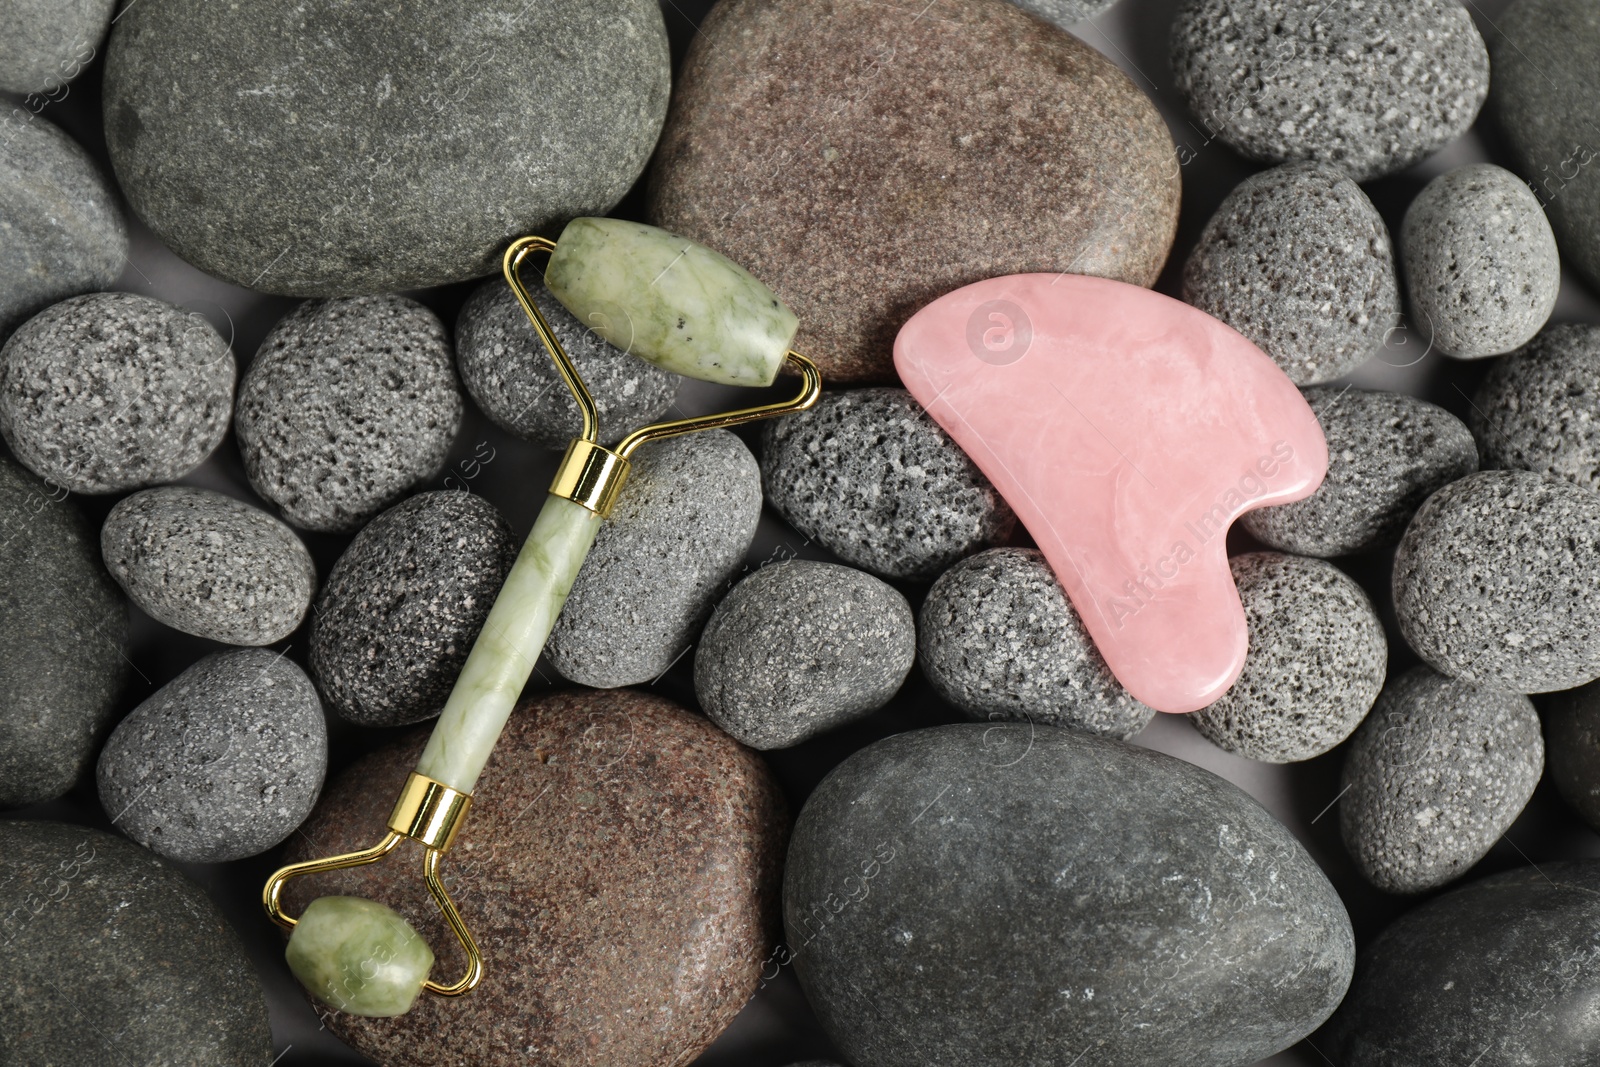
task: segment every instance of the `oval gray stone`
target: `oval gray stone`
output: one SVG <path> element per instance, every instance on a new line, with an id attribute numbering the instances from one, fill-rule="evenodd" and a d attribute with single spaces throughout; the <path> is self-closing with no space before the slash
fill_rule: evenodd
<path id="1" fill-rule="evenodd" d="M 765 564 L 730 590 L 707 622 L 695 654 L 694 689 L 705 715 L 737 740 L 759 750 L 785 748 L 869 714 L 886 704 L 901 687 L 916 658 L 916 629 L 911 609 L 899 591 L 864 572 L 835 564 L 803 560 L 786 560 Z"/>
<path id="2" fill-rule="evenodd" d="M 108 30 L 117 0 L 10 0 L 0 11 L 0 90 L 22 95 L 30 111 L 35 104 L 35 94 L 45 99 L 60 100 L 59 90 L 83 71 L 95 58 Z"/>
<path id="3" fill-rule="evenodd" d="M 1486 466 L 1526 470 L 1559 476 L 1582 487 L 1600 490 L 1600 326 L 1573 323 L 1550 326 L 1521 350 L 1492 364 L 1477 393 L 1468 417 Z"/>
<path id="4" fill-rule="evenodd" d="M 1548 766 L 1551 779 L 1563 799 L 1593 828 L 1600 829 L 1600 684 L 1592 684 L 1553 695 L 1546 701 L 1544 722 Z"/>
<path id="5" fill-rule="evenodd" d="M 110 574 L 138 606 L 156 620 L 186 633 L 234 645 L 270 645 L 297 630 L 312 602 L 317 576 L 312 556 L 292 529 L 258 508 L 213 491 L 169 485 L 136 493 L 120 501 L 109 514 L 101 530 L 100 549 Z"/>
<path id="6" fill-rule="evenodd" d="M 1335 1009 L 1350 979 L 1355 944 L 1340 897 L 1299 843 L 1257 803 L 1225 780 L 1188 763 L 1118 741 L 1047 726 L 959 724 L 901 733 L 861 749 L 832 771 L 812 793 L 797 821 L 788 855 L 783 896 L 786 938 L 801 985 L 827 1032 L 850 1062 L 878 1067 L 925 1067 L 929 1064 L 1069 1064 L 1086 1049 L 1105 1067 L 1146 1067 L 1151 1064 L 1249 1064 L 1288 1047 L 1315 1029 Z"/>

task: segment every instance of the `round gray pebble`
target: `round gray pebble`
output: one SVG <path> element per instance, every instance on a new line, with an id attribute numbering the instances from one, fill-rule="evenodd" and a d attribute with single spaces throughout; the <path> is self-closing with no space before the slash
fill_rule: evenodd
<path id="1" fill-rule="evenodd" d="M 112 493 L 177 479 L 198 466 L 220 444 L 228 429 L 236 369 L 231 349 L 205 318 L 152 298 L 123 293 L 99 293 L 70 298 L 45 310 L 19 328 L 0 351 L 0 432 L 20 462 L 49 481 L 78 493 Z"/>
<path id="2" fill-rule="evenodd" d="M 559 674 L 578 684 L 602 688 L 648 683 L 663 673 L 688 651 L 717 596 L 737 573 L 754 536 L 762 505 L 759 467 L 742 441 L 724 429 L 671 438 L 644 446 L 634 457 L 632 474 L 610 518 L 603 525 L 550 636 L 546 651 Z"/>
<path id="3" fill-rule="evenodd" d="M 1263 762 L 1286 763 L 1309 759 L 1333 749 L 1354 731 L 1368 713 L 1382 688 L 1387 664 L 1387 645 L 1382 625 L 1367 595 L 1353 579 L 1325 561 L 1270 552 L 1257 552 L 1236 557 L 1229 562 L 1247 618 L 1249 648 L 1241 676 L 1221 699 L 1191 714 L 1190 720 L 1201 734 L 1226 751 Z"/>
<path id="4" fill-rule="evenodd" d="M 1378 351 L 1400 315 L 1399 291 L 1389 234 L 1380 215 L 1357 184 L 1332 166 L 1297 162 L 1257 174 L 1236 186 L 1209 220 L 1183 271 L 1183 300 L 1223 321 L 1263 349 L 1297 385 L 1318 384 L 1350 373 Z"/>
<path id="5" fill-rule="evenodd" d="M 1007 539 L 1015 525 L 1015 516 L 1001 496 L 953 441 L 903 388 L 864 388 L 824 394 L 814 409 L 768 422 L 763 432 L 762 477 L 768 500 L 792 527 L 851 564 L 888 578 L 929 580 L 964 556 Z"/>
<path id="6" fill-rule="evenodd" d="M 1530 340 L 1544 325 L 1553 310 L 1560 287 L 1560 260 L 1553 232 L 1535 194 L 1512 172 L 1491 164 L 1469 164 L 1435 178 L 1409 205 L 1401 231 L 1402 260 L 1411 304 L 1438 351 L 1461 358 L 1478 358 L 1506 353 Z"/>
<path id="7" fill-rule="evenodd" d="M 1064 28 L 1094 18 L 1110 9 L 1118 0 L 1013 0 L 1016 5 L 1037 16 Z"/>
<path id="8" fill-rule="evenodd" d="M 116 0 L 8 0 L 0 9 L 0 90 L 24 95 L 24 103 L 31 107 L 35 98 L 59 99 L 59 88 L 71 81 L 93 61 L 108 30 Z"/>
<path id="9" fill-rule="evenodd" d="M 378 516 L 357 535 L 333 568 L 319 597 L 310 632 L 310 668 L 330 706 L 347 720 L 369 726 L 399 726 L 438 715 L 519 551 L 510 527 L 498 510 L 481 496 L 460 491 L 436 491 L 413 496 Z"/>
<path id="10" fill-rule="evenodd" d="M 1248 511 L 1240 520 L 1244 529 L 1268 547 L 1302 555 L 1332 557 L 1389 547 L 1399 540 L 1414 511 L 1436 490 L 1478 469 L 1478 451 L 1471 433 L 1454 415 L 1432 404 L 1401 394 L 1322 386 L 1303 391 L 1325 434 L 1329 457 L 1326 477 L 1318 490 L 1305 500 Z"/>
<path id="11" fill-rule="evenodd" d="M 1036 549 L 998 548 L 981 552 L 957 563 L 935 581 L 921 607 L 918 631 L 919 656 L 924 673 L 943 698 L 975 719 L 1029 721 L 1125 739 L 1142 730 L 1156 712 L 1131 696 L 1110 672 L 1049 565 Z"/>
<path id="12" fill-rule="evenodd" d="M 430 310 L 407 298 L 394 295 L 306 302 L 280 322 L 264 340 L 241 382 L 236 417 L 237 440 L 249 480 L 258 494 L 279 506 L 288 522 L 311 531 L 349 533 L 441 469 L 464 412 L 445 328 Z"/>
<path id="13" fill-rule="evenodd" d="M 1486 466 L 1552 474 L 1589 489 L 1600 490 L 1600 325 L 1565 324 L 1550 327 L 1518 352 L 1494 363 L 1482 382 L 1468 417 Z"/>
<path id="14" fill-rule="evenodd" d="M 1205 131 L 1251 159 L 1272 163 L 1308 159 L 1337 166 L 1360 182 L 1406 168 L 1460 137 L 1473 124 L 1489 90 L 1489 56 L 1468 11 L 1456 0 L 1368 0 L 1326 3 L 1321 0 L 1188 0 L 1179 8 L 1171 30 L 1171 55 L 1177 88 Z"/>
<path id="15" fill-rule="evenodd" d="M 108 570 L 134 603 L 156 620 L 186 633 L 234 645 L 266 645 L 281 640 L 298 628 L 310 606 L 316 585 L 316 569 L 309 552 L 292 529 L 258 508 L 213 491 L 176 486 L 145 490 L 121 500 L 110 512 L 101 530 L 101 550 Z"/>
<path id="16" fill-rule="evenodd" d="M 1469 475 L 1434 494 L 1416 514 L 1397 548 L 1393 573 L 1393 595 L 1400 631 L 1419 656 L 1444 674 L 1492 688 L 1527 694 L 1569 689 L 1600 677 L 1600 553 L 1600 494 L 1547 474 L 1496 470 Z"/>
<path id="17" fill-rule="evenodd" d="M 1546 704 L 1545 726 L 1550 776 L 1563 799 L 1572 806 L 1590 827 L 1600 830 L 1600 683 L 1592 683 L 1582 687 L 1553 695 Z"/>
<path id="18" fill-rule="evenodd" d="M 325 718 L 313 684 L 297 664 L 276 652 L 254 648 L 216 653 L 201 659 L 138 706 L 113 732 L 100 756 L 97 776 L 101 806 L 127 836 L 162 855 L 184 862 L 218 863 L 255 855 L 283 841 L 309 814 L 320 791 L 326 770 L 328 747 Z"/>
<path id="19" fill-rule="evenodd" d="M 493 423 L 509 432 L 551 448 L 563 448 L 582 431 L 579 411 L 551 356 L 544 349 L 513 291 L 498 278 L 480 286 L 463 306 L 456 325 L 456 349 L 462 380 L 475 403 Z M 597 407 L 602 442 L 614 443 L 629 431 L 661 417 L 673 404 L 682 378 L 613 347 L 583 325 L 540 284 L 529 290 L 591 393 Z"/>
<path id="20" fill-rule="evenodd" d="M 1542 773 L 1545 756 L 1538 715 L 1526 696 L 1483 689 L 1418 666 L 1388 685 L 1351 742 L 1343 769 L 1340 808 L 1341 835 L 1360 872 L 1376 887 L 1391 893 L 1419 893 L 1458 878 L 1486 854 L 1526 805 Z"/>
<path id="21" fill-rule="evenodd" d="M 717 607 L 703 631 L 695 657 L 695 691 L 706 716 L 739 741 L 759 750 L 785 748 L 867 715 L 886 704 L 901 687 L 916 658 L 916 629 L 911 609 L 900 592 L 862 571 L 824 562 L 791 560 L 768 563 L 740 582 Z"/>

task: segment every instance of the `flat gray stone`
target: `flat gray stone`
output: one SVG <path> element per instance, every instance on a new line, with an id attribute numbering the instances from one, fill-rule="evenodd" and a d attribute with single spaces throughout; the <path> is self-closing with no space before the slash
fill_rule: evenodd
<path id="1" fill-rule="evenodd" d="M 9 0 L 0 11 L 0 90 L 19 94 L 30 108 L 37 102 L 34 94 L 47 99 L 60 99 L 59 90 L 82 72 L 95 59 L 109 27 L 116 0 Z"/>
<path id="2" fill-rule="evenodd" d="M 1480 385 L 1468 417 L 1486 466 L 1526 470 L 1555 475 L 1586 488 L 1600 490 L 1600 371 L 1600 326 L 1574 323 L 1550 326 L 1519 351 L 1494 363 Z"/>
<path id="3" fill-rule="evenodd" d="M 1547 760 L 1551 779 L 1562 797 L 1593 828 L 1600 829 L 1600 684 L 1592 684 L 1553 695 L 1546 701 L 1544 722 L 1547 742 Z"/>

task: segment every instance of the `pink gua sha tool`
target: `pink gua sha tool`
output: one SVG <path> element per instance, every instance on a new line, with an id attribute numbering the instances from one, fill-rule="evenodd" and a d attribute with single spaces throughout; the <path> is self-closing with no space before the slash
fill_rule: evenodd
<path id="1" fill-rule="evenodd" d="M 1228 565 L 1224 543 L 1230 523 L 1249 509 L 1301 499 L 1315 491 L 1326 473 L 1327 449 L 1319 424 L 1302 395 L 1271 359 L 1231 328 L 1186 304 L 1133 285 L 1077 275 L 1028 274 L 986 279 L 941 297 L 912 317 L 898 333 L 894 361 L 905 386 L 994 483 L 1038 543 L 1112 672 L 1134 697 L 1163 712 L 1188 713 L 1212 703 L 1232 685 L 1242 669 L 1248 645 L 1245 617 Z"/>

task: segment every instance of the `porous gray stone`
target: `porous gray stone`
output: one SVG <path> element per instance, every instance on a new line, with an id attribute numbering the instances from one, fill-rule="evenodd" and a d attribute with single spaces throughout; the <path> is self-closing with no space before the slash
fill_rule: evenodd
<path id="1" fill-rule="evenodd" d="M 1337 166 L 1360 182 L 1405 169 L 1467 132 L 1483 104 L 1489 88 L 1489 55 L 1468 11 L 1455 0 L 1369 0 L 1329 3 L 1312 0 L 1188 0 L 1179 7 L 1169 35 L 1176 86 L 1209 138 L 1216 137 L 1248 158 L 1271 163 L 1308 159 Z"/>
<path id="2" fill-rule="evenodd" d="M 1600 682 L 1550 696 L 1545 706 L 1544 724 L 1547 742 L 1546 748 L 1550 777 L 1563 799 L 1593 828 L 1600 829 Z"/>
<path id="3" fill-rule="evenodd" d="M 1397 548 L 1391 585 L 1400 632 L 1422 659 L 1445 674 L 1491 688 L 1528 694 L 1573 688 L 1600 677 L 1600 629 L 1594 625 L 1600 603 L 1600 494 L 1548 474 L 1498 470 L 1475 473 L 1436 492 L 1416 514 Z"/>
<path id="4" fill-rule="evenodd" d="M 298 628 L 311 604 L 316 585 L 316 568 L 308 550 L 291 528 L 259 509 L 214 491 L 170 485 L 140 492 L 121 500 L 108 515 L 101 531 L 100 546 L 107 568 L 132 601 L 157 621 L 189 634 L 235 645 L 266 645 L 281 640 Z"/>
<path id="5" fill-rule="evenodd" d="M 413 496 L 378 516 L 358 534 L 333 568 L 318 599 L 310 634 L 310 668 L 329 705 L 346 719 L 368 726 L 398 726 L 438 715 L 518 553 L 511 527 L 495 507 L 479 495 L 456 491 L 436 491 Z"/>
<path id="6" fill-rule="evenodd" d="M 1138 733 L 1156 712 L 1133 698 L 1112 675 L 1043 555 L 1037 549 L 995 548 L 961 560 L 933 583 L 919 611 L 918 648 L 922 670 L 942 697 L 975 719 L 1035 722 L 1121 738 Z"/>
<path id="7" fill-rule="evenodd" d="M 1323 483 L 1310 497 L 1288 504 L 1260 508 L 1246 513 L 1240 520 L 1244 529 L 1268 547 L 1302 555 L 1332 557 L 1387 548 L 1399 540 L 1414 511 L 1436 490 L 1478 469 L 1478 449 L 1467 427 L 1446 410 L 1408 395 L 1321 385 L 1303 391 L 1322 428 L 1328 447 L 1328 469 Z"/>
<path id="8" fill-rule="evenodd" d="M 279 506 L 288 521 L 307 530 L 349 533 L 441 469 L 464 412 L 450 346 L 443 325 L 430 310 L 407 298 L 391 295 L 307 302 L 283 319 L 263 342 L 240 384 L 236 418 L 237 439 L 249 480 L 258 494 Z"/>
<path id="9" fill-rule="evenodd" d="M 1483 689 L 1419 665 L 1389 684 L 1351 741 L 1344 764 L 1339 806 L 1342 837 L 1360 872 L 1377 887 L 1391 893 L 1417 893 L 1443 885 L 1461 876 L 1490 850 L 1526 805 L 1544 769 L 1544 750 L 1538 714 L 1526 696 Z"/>
<path id="10" fill-rule="evenodd" d="M 612 514 L 601 529 L 550 636 L 545 650 L 559 674 L 578 684 L 604 688 L 646 683 L 658 677 L 689 650 L 719 593 L 736 574 L 754 536 L 762 504 L 760 469 L 742 441 L 724 429 L 667 439 L 647 445 L 635 454 L 631 476 Z"/>
<path id="11" fill-rule="evenodd" d="M 917 643 L 914 617 L 903 595 L 884 582 L 853 568 L 817 561 L 789 560 L 766 564 L 741 581 L 717 606 L 702 634 L 695 656 L 695 690 L 701 707 L 712 721 L 742 743 L 761 750 L 785 748 L 864 716 L 886 704 L 900 688 L 915 661 Z"/>
<path id="12" fill-rule="evenodd" d="M 768 500 L 792 526 L 848 563 L 889 578 L 929 580 L 962 557 L 1007 539 L 1015 525 L 1015 516 L 1004 500 L 967 456 L 903 388 L 864 388 L 824 394 L 814 409 L 768 422 L 763 432 L 762 479 Z"/>
<path id="13" fill-rule="evenodd" d="M 1535 194 L 1513 173 L 1490 163 L 1464 165 L 1434 179 L 1412 202 L 1405 215 L 1400 242 L 1407 289 L 1414 312 L 1437 350 L 1461 358 L 1478 358 L 1506 353 L 1530 340 L 1542 328 L 1554 308 L 1560 285 L 1560 259 L 1554 235 Z"/>
<path id="14" fill-rule="evenodd" d="M 900 733 L 862 749 L 834 769 L 812 793 L 797 821 L 788 854 L 783 895 L 786 938 L 800 983 L 823 1026 L 848 1062 L 883 1067 L 925 1067 L 929 1064 L 1068 1064 L 1087 1047 L 1098 1065 L 1250 1064 L 1288 1047 L 1315 1029 L 1335 1008 L 1349 983 L 1355 948 L 1344 905 L 1317 865 L 1281 824 L 1238 788 L 1197 766 L 1128 743 L 1043 725 L 970 723 Z"/>
<path id="15" fill-rule="evenodd" d="M 152 298 L 124 293 L 96 293 L 70 298 L 41 312 L 15 331 L 0 352 L 0 432 L 20 463 L 55 484 L 80 493 L 112 493 L 180 478 L 204 461 L 227 434 L 236 370 L 232 349 L 203 317 Z"/>
<path id="16" fill-rule="evenodd" d="M 1297 385 L 1318 384 L 1346 375 L 1378 351 L 1400 315 L 1399 291 L 1389 233 L 1380 215 L 1356 183 L 1334 167 L 1319 163 L 1293 163 L 1251 176 L 1228 195 L 1208 222 L 1183 269 L 1183 300 L 1234 328 L 1265 351 Z"/>
<path id="17" fill-rule="evenodd" d="M 127 673 L 125 601 L 101 564 L 93 529 L 61 489 L 50 487 L 6 459 L 0 458 L 0 620 L 0 782 L 0 808 L 20 807 L 54 799 L 69 790 L 91 764 L 95 748 L 110 726 Z"/>
<path id="18" fill-rule="evenodd" d="M 1232 558 L 1230 566 L 1246 616 L 1250 642 L 1243 670 L 1233 685 L 1219 700 L 1189 716 L 1201 734 L 1226 751 L 1264 762 L 1285 763 L 1308 759 L 1331 750 L 1352 733 L 1371 709 L 1383 685 L 1387 663 L 1387 644 L 1381 623 L 1367 595 L 1355 581 L 1325 561 L 1271 552 L 1255 552 Z"/>
<path id="19" fill-rule="evenodd" d="M 462 380 L 473 400 L 490 420 L 510 433 L 552 448 L 563 448 L 582 431 L 579 411 L 551 356 L 545 351 L 514 293 L 502 280 L 492 280 L 479 287 L 462 307 L 456 326 L 456 349 Z M 572 315 L 542 284 L 531 285 L 530 293 L 590 391 L 597 407 L 602 442 L 613 443 L 631 430 L 660 418 L 673 404 L 682 378 L 612 346 Z"/>
<path id="20" fill-rule="evenodd" d="M 38 821 L 0 821 L 0 850 L 8 860 L 0 870 L 0 912 L 7 916 L 6 966 L 0 970 L 0 997 L 8 1007 L 0 1016 L 0 1043 L 10 1063 L 43 1065 L 138 1064 L 147 1067 L 263 1067 L 273 1056 L 267 1006 L 261 985 L 239 939 L 204 891 L 158 857 L 121 838 L 86 827 Z"/>
<path id="21" fill-rule="evenodd" d="M 25 104 L 31 108 L 37 99 L 62 99 L 60 89 L 80 74 L 94 59 L 107 32 L 117 0 L 9 0 L 0 10 L 0 90 L 23 95 Z"/>
<path id="22" fill-rule="evenodd" d="M 1600 490 L 1600 326 L 1573 323 L 1551 326 L 1514 354 L 1494 363 L 1481 384 L 1467 417 L 1486 467 L 1528 470 L 1555 475 L 1586 488 Z"/>

